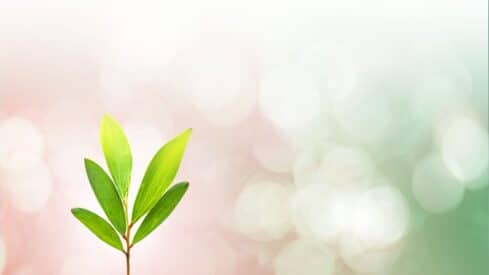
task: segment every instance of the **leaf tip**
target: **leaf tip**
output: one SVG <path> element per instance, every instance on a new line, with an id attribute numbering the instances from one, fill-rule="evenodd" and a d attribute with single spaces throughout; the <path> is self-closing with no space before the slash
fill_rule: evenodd
<path id="1" fill-rule="evenodd" d="M 192 128 L 188 128 L 179 135 L 181 137 L 185 137 L 187 139 L 189 138 L 193 130 Z"/>
<path id="2" fill-rule="evenodd" d="M 179 183 L 179 185 L 182 185 L 184 189 L 188 189 L 189 185 L 189 183 L 190 182 L 187 181 Z"/>
<path id="3" fill-rule="evenodd" d="M 118 128 L 121 128 L 119 123 L 118 122 L 114 117 L 107 113 L 104 113 L 100 125 L 100 131 L 102 135 L 106 129 L 109 127 L 114 126 Z"/>
<path id="4" fill-rule="evenodd" d="M 94 168 L 94 166 L 98 166 L 98 164 L 96 164 L 96 162 L 88 158 L 84 158 L 84 163 L 87 174 L 89 174 L 90 168 Z"/>
<path id="5" fill-rule="evenodd" d="M 90 159 L 86 157 L 85 156 L 84 161 L 85 166 L 86 166 L 92 162 L 94 162 L 90 160 Z"/>
<path id="6" fill-rule="evenodd" d="M 115 117 L 108 113 L 104 113 L 104 115 L 102 117 L 102 124 L 105 123 L 116 124 L 114 125 L 120 126 L 120 124 L 119 122 Z"/>
<path id="7" fill-rule="evenodd" d="M 77 215 L 75 214 L 78 213 L 80 209 L 81 208 L 71 208 L 70 211 L 73 215 Z"/>
<path id="8" fill-rule="evenodd" d="M 115 119 L 108 113 L 104 113 L 102 119 L 102 124 L 106 122 L 114 121 Z"/>
<path id="9" fill-rule="evenodd" d="M 181 133 L 178 137 L 178 139 L 182 140 L 185 143 L 183 144 L 187 144 L 188 141 L 192 133 L 192 128 L 189 128 L 187 129 Z"/>

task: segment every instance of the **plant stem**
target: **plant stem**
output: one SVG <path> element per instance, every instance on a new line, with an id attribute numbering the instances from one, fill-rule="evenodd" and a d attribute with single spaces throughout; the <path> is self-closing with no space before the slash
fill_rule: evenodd
<path id="1" fill-rule="evenodd" d="M 126 250 L 124 253 L 126 257 L 126 275 L 130 275 L 130 252 L 132 245 L 130 242 L 130 232 L 133 224 L 130 224 L 128 227 L 126 234 L 125 233 L 124 238 L 126 242 Z"/>
<path id="2" fill-rule="evenodd" d="M 130 275 L 130 252 L 129 250 L 125 253 L 126 257 L 126 274 L 129 275 Z"/>

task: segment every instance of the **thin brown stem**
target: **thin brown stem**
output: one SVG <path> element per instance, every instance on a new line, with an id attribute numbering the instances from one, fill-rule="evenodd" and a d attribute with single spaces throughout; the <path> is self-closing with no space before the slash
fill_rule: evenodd
<path id="1" fill-rule="evenodd" d="M 128 227 L 127 231 L 123 238 L 124 238 L 126 245 L 126 249 L 124 253 L 125 254 L 126 262 L 126 275 L 130 275 L 130 251 L 132 247 L 132 245 L 130 242 L 130 235 L 131 229 L 133 224 L 130 224 Z"/>
<path id="2" fill-rule="evenodd" d="M 126 274 L 129 275 L 130 275 L 130 252 L 127 252 L 125 253 L 126 257 Z"/>
<path id="3" fill-rule="evenodd" d="M 123 202 L 123 206 L 126 214 L 126 224 L 128 224 L 128 226 L 126 232 L 123 237 L 125 241 L 126 246 L 126 250 L 124 251 L 126 262 L 126 275 L 130 275 L 130 251 L 132 247 L 132 244 L 130 243 L 131 233 L 131 229 L 133 225 L 132 223 L 128 223 L 128 209 L 127 200 L 126 198 Z"/>

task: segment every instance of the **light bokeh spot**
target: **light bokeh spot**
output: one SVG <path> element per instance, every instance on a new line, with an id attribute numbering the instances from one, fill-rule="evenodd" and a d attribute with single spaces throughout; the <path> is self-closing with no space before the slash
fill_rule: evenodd
<path id="1" fill-rule="evenodd" d="M 333 253 L 326 249 L 317 248 L 314 244 L 300 240 L 295 240 L 282 248 L 276 257 L 274 263 L 274 270 L 276 275 L 295 275 L 299 274 L 306 275 L 332 275 L 335 269 L 335 257 Z"/>
<path id="2" fill-rule="evenodd" d="M 46 163 L 39 162 L 24 166 L 20 166 L 10 170 L 6 173 L 4 178 L 10 197 L 10 203 L 18 210 L 27 213 L 34 213 L 43 209 L 47 204 L 51 195 L 53 187 L 53 181 L 50 169 Z"/>
<path id="3" fill-rule="evenodd" d="M 27 161 L 29 160 L 36 161 L 41 158 L 44 148 L 44 143 L 42 134 L 37 126 L 30 121 L 20 117 L 11 117 L 0 122 L 0 166 L 6 168 L 19 161 Z"/>
<path id="4" fill-rule="evenodd" d="M 253 239 L 260 240 L 276 240 L 285 236 L 291 228 L 290 219 L 288 209 L 288 203 L 292 189 L 292 184 L 286 184 L 270 181 L 260 181 L 258 182 L 253 182 L 245 187 L 239 196 L 236 203 L 235 210 L 235 217 L 239 231 Z"/>
<path id="5" fill-rule="evenodd" d="M 370 188 L 360 196 L 358 198 L 355 203 L 355 212 L 353 218 L 353 223 L 351 237 L 366 246 L 366 248 L 377 247 L 387 247 L 399 241 L 407 232 L 409 225 L 409 210 L 402 194 L 395 188 L 388 185 L 381 184 Z"/>
<path id="6" fill-rule="evenodd" d="M 290 202 L 290 209 L 293 223 L 298 234 L 304 239 L 321 243 L 334 243 L 345 234 L 349 224 L 353 216 L 353 207 L 357 196 L 358 190 L 333 187 L 322 184 L 310 184 L 296 191 Z"/>
<path id="7" fill-rule="evenodd" d="M 481 127 L 477 122 L 467 117 L 455 117 L 441 132 L 440 144 L 441 154 L 444 163 L 451 173 L 459 180 L 463 182 L 470 182 L 476 180 L 487 171 L 489 163 L 489 137 L 486 130 Z"/>
<path id="8" fill-rule="evenodd" d="M 461 201 L 462 201 L 464 193 L 464 185 L 452 175 L 445 165 L 440 157 L 432 154 L 419 161 L 415 168 L 413 177 L 412 188 L 413 194 L 419 204 L 427 211 L 431 213 L 443 213 L 451 210 L 458 206 Z"/>

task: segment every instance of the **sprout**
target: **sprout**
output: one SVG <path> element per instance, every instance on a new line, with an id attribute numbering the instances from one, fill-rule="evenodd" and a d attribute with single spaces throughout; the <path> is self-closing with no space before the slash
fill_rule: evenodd
<path id="1" fill-rule="evenodd" d="M 150 234 L 171 214 L 188 189 L 188 182 L 182 182 L 170 186 L 175 177 L 179 167 L 189 138 L 191 133 L 191 129 L 186 130 L 163 146 L 155 155 L 149 164 L 145 173 L 130 216 L 129 212 L 128 197 L 131 179 L 132 163 L 132 155 L 128 141 L 121 127 L 112 117 L 105 115 L 101 125 L 101 141 L 104 154 L 110 175 L 100 166 L 95 161 L 85 158 L 85 167 L 89 182 L 99 203 L 109 221 L 84 208 L 74 208 L 70 210 L 75 217 L 100 239 L 109 245 L 125 254 L 126 262 L 126 273 L 130 275 L 130 256 L 131 248 Z M 143 220 L 135 234 L 131 236 L 131 229 L 142 217 Z"/>

